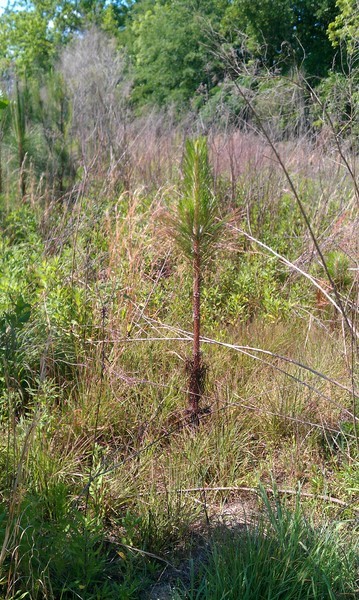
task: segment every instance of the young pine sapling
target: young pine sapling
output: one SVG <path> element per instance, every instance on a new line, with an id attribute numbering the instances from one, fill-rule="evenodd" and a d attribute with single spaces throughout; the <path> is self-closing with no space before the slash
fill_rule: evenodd
<path id="1" fill-rule="evenodd" d="M 181 194 L 175 211 L 171 212 L 167 220 L 169 234 L 192 267 L 193 279 L 193 345 L 192 356 L 187 362 L 187 369 L 189 377 L 188 394 L 188 410 L 191 421 L 194 425 L 199 425 L 200 401 L 204 388 L 204 379 L 206 367 L 203 361 L 201 350 L 201 287 L 204 270 L 214 258 L 218 240 L 224 225 L 223 220 L 219 219 L 219 204 L 218 199 L 213 192 L 213 183 L 211 169 L 209 164 L 207 140 L 203 136 L 193 140 L 187 140 L 183 162 L 183 178 Z"/>

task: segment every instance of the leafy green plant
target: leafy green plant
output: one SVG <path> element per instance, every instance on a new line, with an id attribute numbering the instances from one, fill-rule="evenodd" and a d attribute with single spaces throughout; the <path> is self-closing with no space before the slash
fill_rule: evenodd
<path id="1" fill-rule="evenodd" d="M 69 506 L 67 485 L 57 483 L 50 491 L 52 505 L 44 504 L 42 497 L 35 494 L 28 494 L 24 501 L 24 508 L 21 519 L 21 523 L 24 533 L 21 537 L 18 548 L 18 572 L 21 592 L 28 588 L 36 598 L 42 592 L 45 599 L 59 597 L 68 599 L 78 597 L 94 599 L 100 597 L 117 598 L 118 587 L 111 571 L 110 562 L 105 548 L 101 524 L 94 518 L 87 519 Z"/>

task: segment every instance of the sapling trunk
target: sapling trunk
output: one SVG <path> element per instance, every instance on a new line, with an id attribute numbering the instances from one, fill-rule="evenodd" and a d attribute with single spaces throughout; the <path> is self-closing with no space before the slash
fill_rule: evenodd
<path id="1" fill-rule="evenodd" d="M 26 183 L 25 162 L 26 156 L 22 141 L 23 140 L 19 140 L 18 145 L 19 170 L 19 184 L 21 199 L 22 197 L 23 201 L 26 195 Z"/>
<path id="2" fill-rule="evenodd" d="M 194 244 L 193 275 L 193 356 L 189 371 L 189 389 L 188 408 L 191 416 L 194 423 L 198 424 L 199 405 L 202 391 L 202 371 L 201 358 L 200 339 L 201 317 L 201 264 L 200 255 L 199 242 L 197 239 Z"/>

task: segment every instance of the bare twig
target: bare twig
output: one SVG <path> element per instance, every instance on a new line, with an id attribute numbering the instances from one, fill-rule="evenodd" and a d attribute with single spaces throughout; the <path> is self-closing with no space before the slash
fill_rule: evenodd
<path id="1" fill-rule="evenodd" d="M 299 495 L 306 498 L 321 500 L 339 505 L 346 508 L 350 508 L 356 512 L 359 512 L 359 507 L 352 506 L 352 503 L 348 503 L 334 497 L 326 495 L 316 494 L 290 489 L 277 488 L 274 490 L 271 488 L 265 488 L 266 493 L 275 495 L 277 493 L 284 495 Z M 173 492 L 178 493 L 200 493 L 214 491 L 212 492 L 231 491 L 236 491 L 254 493 L 258 495 L 259 491 L 257 488 L 242 486 L 230 486 L 228 487 L 200 487 L 177 489 Z M 358 502 L 359 504 L 359 497 Z"/>

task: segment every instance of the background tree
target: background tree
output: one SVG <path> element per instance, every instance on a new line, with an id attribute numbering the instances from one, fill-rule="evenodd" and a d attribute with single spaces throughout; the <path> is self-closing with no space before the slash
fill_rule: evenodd
<path id="1" fill-rule="evenodd" d="M 248 47 L 267 67 L 278 66 L 282 68 L 289 68 L 301 66 L 310 75 L 324 75 L 331 66 L 334 54 L 333 50 L 327 36 L 327 28 L 338 12 L 335 0 L 322 0 L 316 3 L 309 0 L 300 0 L 296 2 L 289 0 L 277 0 L 273 2 L 269 0 L 234 0 L 223 19 L 223 30 L 227 36 L 236 30 L 246 34 Z"/>
<path id="2" fill-rule="evenodd" d="M 359 0 L 337 0 L 337 7 L 339 8 L 339 12 L 333 22 L 329 24 L 328 32 L 329 38 L 335 47 L 342 41 L 346 44 L 349 54 L 353 55 L 359 46 Z"/>
<path id="3" fill-rule="evenodd" d="M 143 0 L 134 4 L 128 13 L 126 34 L 123 39 L 133 56 L 135 71 L 134 99 L 141 104 L 148 102 L 162 104 L 171 102 L 186 103 L 194 97 L 198 89 L 205 89 L 208 96 L 218 82 L 224 81 L 225 74 L 216 61 L 210 48 L 210 31 L 220 31 L 235 52 L 241 54 L 244 37 L 251 58 L 258 59 L 262 65 L 270 68 L 275 67 L 287 72 L 294 68 L 304 69 L 306 75 L 324 76 L 331 67 L 335 52 L 327 36 L 327 28 L 339 12 L 335 0 L 325 0 L 315 3 L 310 0 L 295 2 L 288 0 L 235 0 L 231 3 L 227 0 L 205 2 L 200 0 L 175 0 L 171 2 L 164 0 Z"/>
<path id="4" fill-rule="evenodd" d="M 128 78 L 127 61 L 125 53 L 117 50 L 115 39 L 110 37 L 98 29 L 93 27 L 66 47 L 62 52 L 60 69 L 69 93 L 72 107 L 72 133 L 78 141 L 82 164 L 95 166 L 100 163 L 105 167 L 121 168 L 126 159 L 124 146 L 126 135 L 126 125 L 129 109 L 128 100 L 131 89 L 131 83 Z"/>
<path id="5" fill-rule="evenodd" d="M 17 73 L 29 75 L 46 70 L 53 66 L 61 47 L 67 44 L 77 32 L 87 29 L 91 26 L 102 26 L 113 34 L 123 23 L 128 6 L 119 0 L 108 2 L 104 0 L 62 0 L 58 2 L 54 0 L 21 0 L 11 4 L 0 18 L 0 54 L 2 67 L 15 66 Z"/>
<path id="6" fill-rule="evenodd" d="M 206 2 L 202 0 L 176 0 L 169 2 L 145 0 L 134 7 L 131 24 L 130 49 L 133 55 L 135 67 L 135 83 L 134 98 L 141 103 L 148 101 L 160 104 L 171 102 L 186 102 L 193 96 L 198 87 L 202 85 L 209 89 L 213 86 L 213 57 L 208 47 L 208 38 L 207 27 L 218 27 L 221 19 L 224 15 L 229 2 L 224 0 Z"/>

